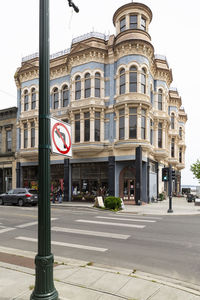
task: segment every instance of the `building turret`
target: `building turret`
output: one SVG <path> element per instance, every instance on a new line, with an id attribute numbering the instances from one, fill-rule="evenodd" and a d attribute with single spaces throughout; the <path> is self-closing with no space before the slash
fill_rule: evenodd
<path id="1" fill-rule="evenodd" d="M 132 40 L 134 39 L 139 40 L 143 40 L 149 42 L 151 41 L 151 38 L 148 32 L 150 21 L 151 23 L 152 17 L 152 13 L 150 9 L 150 8 L 145 5 L 140 3 L 133 2 L 122 6 L 114 13 L 113 19 L 113 23 L 116 28 L 116 44 L 117 44 L 123 41 Z"/>

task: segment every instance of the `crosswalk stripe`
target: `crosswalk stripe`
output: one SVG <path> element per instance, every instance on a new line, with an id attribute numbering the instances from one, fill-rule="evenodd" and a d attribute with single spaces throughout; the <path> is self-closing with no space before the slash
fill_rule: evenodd
<path id="1" fill-rule="evenodd" d="M 157 221 L 153 220 L 139 219 L 128 219 L 124 218 L 112 217 L 96 216 L 96 218 L 107 219 L 119 220 L 126 221 L 141 222 L 146 222 L 153 223 Z"/>
<path id="2" fill-rule="evenodd" d="M 85 220 L 79 219 L 81 220 L 76 220 L 76 222 L 89 223 L 97 224 L 115 226 L 126 227 L 139 228 L 143 228 L 147 226 L 143 225 L 138 225 L 119 223 L 109 222 L 93 221 L 89 220 Z"/>
<path id="3" fill-rule="evenodd" d="M 129 235 L 118 234 L 105 232 L 93 231 L 86 230 L 74 229 L 68 228 L 52 227 L 52 231 L 60 232 L 71 233 L 87 235 L 97 236 L 104 237 L 119 239 L 127 239 L 131 236 Z"/>
<path id="4" fill-rule="evenodd" d="M 81 249 L 95 251 L 104 252 L 108 250 L 109 249 L 104 248 L 88 246 L 84 245 L 68 243 L 53 241 L 51 241 L 51 244 L 54 245 L 68 247 L 76 248 Z M 38 240 L 34 238 L 25 237 L 21 236 L 17 237 L 14 239 L 20 240 L 33 242 L 37 242 Z"/>
<path id="5" fill-rule="evenodd" d="M 23 228 L 28 227 L 33 225 L 37 225 L 38 223 L 38 221 L 33 221 L 35 222 L 31 222 L 19 225 L 15 226 L 18 228 Z M 57 220 L 57 218 L 51 218 L 51 221 Z"/>
<path id="6" fill-rule="evenodd" d="M 4 229 L 0 229 L 0 234 L 6 232 L 11 231 L 16 229 L 14 228 L 2 228 Z"/>

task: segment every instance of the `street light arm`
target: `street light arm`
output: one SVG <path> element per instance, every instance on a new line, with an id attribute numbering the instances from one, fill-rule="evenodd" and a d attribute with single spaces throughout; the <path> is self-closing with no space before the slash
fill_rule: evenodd
<path id="1" fill-rule="evenodd" d="M 72 6 L 74 10 L 77 14 L 79 12 L 79 8 L 70 0 L 68 0 L 69 5 L 71 8 Z"/>

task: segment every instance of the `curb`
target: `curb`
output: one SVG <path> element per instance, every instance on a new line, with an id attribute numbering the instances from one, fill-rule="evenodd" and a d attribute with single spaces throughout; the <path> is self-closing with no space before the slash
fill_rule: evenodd
<path id="1" fill-rule="evenodd" d="M 200 286 L 180 280 L 162 276 L 139 271 L 136 270 L 135 273 L 133 270 L 119 267 L 107 266 L 95 263 L 91 264 L 90 262 L 57 256 L 54 256 L 54 261 L 59 264 L 63 264 L 74 267 L 84 267 L 88 269 L 94 269 L 109 273 L 119 274 L 127 276 L 131 278 L 132 277 L 138 278 L 147 281 L 154 283 L 158 283 L 162 285 L 177 289 L 200 297 Z M 4 247 L 0 247 L 0 252 L 11 254 L 24 257 L 28 257 L 34 259 L 36 254 L 33 252 L 22 250 L 11 248 Z M 6 268 L 20 272 L 29 274 L 34 276 L 35 272 L 34 270 L 28 268 L 7 263 L 0 262 L 0 266 Z"/>

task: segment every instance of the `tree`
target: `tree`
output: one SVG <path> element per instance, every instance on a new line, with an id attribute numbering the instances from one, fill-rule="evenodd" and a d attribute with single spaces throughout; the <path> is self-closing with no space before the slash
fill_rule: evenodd
<path id="1" fill-rule="evenodd" d="M 199 180 L 199 184 L 200 182 L 200 161 L 198 158 L 196 162 L 197 163 L 192 164 L 190 168 L 190 169 L 193 173 L 195 177 L 195 178 Z"/>

